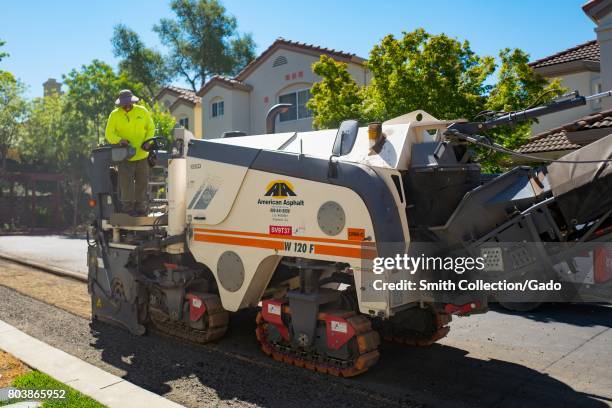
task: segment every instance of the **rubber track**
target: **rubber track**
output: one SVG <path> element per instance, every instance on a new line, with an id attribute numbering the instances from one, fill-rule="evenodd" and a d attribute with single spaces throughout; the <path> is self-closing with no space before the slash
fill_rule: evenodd
<path id="1" fill-rule="evenodd" d="M 286 363 L 314 371 L 341 377 L 352 377 L 363 373 L 376 364 L 380 355 L 378 349 L 380 342 L 379 334 L 372 329 L 370 320 L 366 317 L 351 311 L 333 312 L 333 316 L 345 318 L 355 331 L 355 338 L 348 341 L 356 341 L 359 352 L 358 356 L 351 361 L 340 361 L 317 354 L 299 352 L 291 348 L 269 342 L 267 338 L 267 323 L 259 312 L 256 319 L 256 335 L 263 352 L 277 361 Z M 319 313 L 318 320 L 325 325 L 325 313 Z M 290 315 L 290 309 L 286 304 L 281 312 Z"/>
<path id="2" fill-rule="evenodd" d="M 229 322 L 229 314 L 222 306 L 219 296 L 203 299 L 206 306 L 207 326 L 207 330 L 198 330 L 191 328 L 184 323 L 170 320 L 167 316 L 152 310 L 150 314 L 152 324 L 155 330 L 166 336 L 198 345 L 209 343 L 223 337 L 227 330 Z"/>

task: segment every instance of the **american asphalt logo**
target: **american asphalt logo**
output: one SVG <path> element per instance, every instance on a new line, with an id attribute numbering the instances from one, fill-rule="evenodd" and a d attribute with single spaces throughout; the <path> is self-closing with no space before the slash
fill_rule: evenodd
<path id="1" fill-rule="evenodd" d="M 269 197 L 271 198 L 258 199 L 258 204 L 261 205 L 286 206 L 292 207 L 293 206 L 304 206 L 304 200 L 295 199 L 291 199 L 288 197 L 297 197 L 294 186 L 288 180 L 275 180 L 268 183 L 263 197 Z"/>
<path id="2" fill-rule="evenodd" d="M 290 182 L 282 180 L 276 180 L 271 182 L 267 185 L 266 190 L 265 196 L 270 196 L 276 198 L 282 198 L 292 196 L 297 196 L 292 185 Z"/>

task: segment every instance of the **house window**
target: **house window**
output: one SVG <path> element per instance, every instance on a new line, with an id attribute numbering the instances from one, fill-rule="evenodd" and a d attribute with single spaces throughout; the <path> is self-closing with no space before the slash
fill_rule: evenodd
<path id="1" fill-rule="evenodd" d="M 186 117 L 182 117 L 184 118 L 179 119 L 179 126 L 188 130 L 189 130 L 189 119 Z"/>
<path id="2" fill-rule="evenodd" d="M 310 90 L 306 89 L 281 95 L 279 97 L 279 103 L 288 103 L 292 105 L 287 112 L 279 114 L 279 118 L 280 122 L 285 122 L 312 117 L 312 111 L 306 108 L 306 104 L 311 96 Z"/>
<path id="3" fill-rule="evenodd" d="M 215 118 L 213 117 L 223 116 L 224 114 L 224 101 L 220 101 L 212 103 L 212 117 Z"/>

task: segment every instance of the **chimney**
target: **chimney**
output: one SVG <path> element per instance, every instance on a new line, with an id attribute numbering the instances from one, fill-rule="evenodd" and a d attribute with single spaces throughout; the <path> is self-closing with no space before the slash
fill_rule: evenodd
<path id="1" fill-rule="evenodd" d="M 60 95 L 62 94 L 61 87 L 63 85 L 54 78 L 50 78 L 45 82 L 43 84 L 43 88 L 44 92 L 42 96 L 47 97 L 54 94 Z"/>

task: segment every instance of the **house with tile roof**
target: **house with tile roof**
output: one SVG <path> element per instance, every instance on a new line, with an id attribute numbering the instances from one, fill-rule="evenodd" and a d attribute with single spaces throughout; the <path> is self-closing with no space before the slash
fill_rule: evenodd
<path id="1" fill-rule="evenodd" d="M 202 138 L 203 134 L 201 98 L 192 90 L 175 86 L 167 86 L 162 89 L 154 99 L 160 104 L 167 109 L 175 118 L 178 126 L 188 129 L 198 138 Z"/>
<path id="2" fill-rule="evenodd" d="M 563 86 L 571 91 L 578 90 L 581 95 L 588 95 L 602 91 L 602 82 L 600 70 L 600 48 L 597 40 L 592 40 L 554 54 L 534 61 L 529 64 L 535 71 L 550 80 L 558 78 Z M 549 129 L 558 127 L 576 120 L 584 116 L 597 112 L 602 109 L 601 100 L 595 100 L 585 106 L 551 114 L 541 117 L 538 122 L 532 126 L 532 134 L 538 134 Z"/>
<path id="3" fill-rule="evenodd" d="M 312 64 L 319 60 L 321 55 L 326 55 L 347 64 L 348 70 L 358 84 L 363 85 L 369 82 L 370 75 L 364 64 L 365 60 L 354 54 L 279 38 L 262 53 L 234 77 L 212 76 L 196 94 L 201 98 L 203 131 L 204 138 L 217 138 L 230 131 L 241 131 L 247 134 L 260 134 L 266 131 L 265 121 L 268 110 L 277 103 L 289 103 L 293 105 L 287 112 L 279 115 L 276 126 L 276 132 L 303 131 L 312 130 L 312 114 L 306 107 L 306 103 L 310 97 L 310 87 L 321 79 L 312 72 Z"/>

